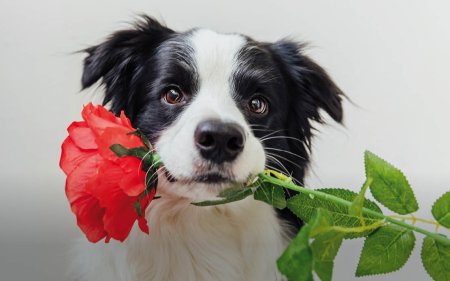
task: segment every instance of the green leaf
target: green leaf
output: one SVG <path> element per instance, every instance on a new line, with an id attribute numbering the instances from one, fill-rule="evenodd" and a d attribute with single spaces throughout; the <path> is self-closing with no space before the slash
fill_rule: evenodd
<path id="1" fill-rule="evenodd" d="M 444 245 L 432 238 L 426 237 L 423 242 L 421 253 L 422 262 L 428 274 L 436 281 L 450 281 L 450 245 Z"/>
<path id="2" fill-rule="evenodd" d="M 149 150 L 145 147 L 135 147 L 137 148 L 132 148 L 128 149 L 128 156 L 137 157 L 135 158 L 144 159 L 146 156 L 150 155 Z"/>
<path id="3" fill-rule="evenodd" d="M 151 153 L 149 149 L 143 146 L 141 147 L 129 148 L 131 149 L 125 147 L 120 144 L 114 144 L 110 146 L 110 150 L 114 152 L 119 158 L 127 156 L 135 157 L 142 160 L 142 170 L 147 171 L 151 168 L 154 170 L 148 172 L 154 172 L 161 166 L 161 162 L 160 158 L 158 154 L 153 152 Z"/>
<path id="4" fill-rule="evenodd" d="M 139 217 L 142 217 L 141 205 L 140 200 L 139 200 L 135 202 L 134 207 L 135 211 L 136 211 Z"/>
<path id="5" fill-rule="evenodd" d="M 365 194 L 367 189 L 370 185 L 373 179 L 369 178 L 368 178 L 361 189 L 360 193 L 356 196 L 352 203 L 352 204 L 349 208 L 349 215 L 356 216 L 360 218 L 360 222 L 364 225 L 365 223 L 362 212 L 363 205 L 365 198 Z"/>
<path id="6" fill-rule="evenodd" d="M 433 217 L 437 220 L 439 224 L 448 228 L 450 228 L 450 191 L 444 194 L 438 199 L 436 201 L 433 205 L 432 210 Z"/>
<path id="7" fill-rule="evenodd" d="M 325 209 L 319 208 L 312 216 L 310 223 L 303 227 L 298 235 L 289 245 L 283 254 L 278 260 L 277 264 L 280 272 L 287 276 L 289 281 L 296 280 L 312 280 L 312 270 L 314 270 L 322 281 L 331 281 L 334 263 L 334 260 L 341 245 L 344 234 L 333 229 L 331 214 Z M 309 238 L 315 238 L 311 245 L 309 245 Z"/>
<path id="8" fill-rule="evenodd" d="M 329 211 L 331 216 L 333 225 L 347 227 L 357 227 L 362 226 L 359 217 L 350 215 L 348 213 L 348 207 L 334 203 L 331 201 L 318 198 L 312 198 L 305 194 L 301 193 L 287 200 L 287 207 L 297 216 L 304 221 L 309 222 L 315 211 L 319 208 L 323 208 Z M 352 202 L 358 194 L 355 192 L 343 189 L 333 189 L 329 188 L 327 189 L 319 189 L 317 190 L 343 199 Z M 376 204 L 365 198 L 363 205 L 364 208 L 370 209 L 379 213 L 382 213 L 380 209 Z M 358 233 L 349 233 L 345 234 L 345 238 L 354 238 L 367 236 L 372 230 Z M 380 220 L 380 219 L 366 215 L 364 216 L 366 224 L 370 225 Z"/>
<path id="9" fill-rule="evenodd" d="M 232 187 L 223 191 L 217 196 L 222 197 L 223 197 L 223 199 L 215 200 L 210 200 L 199 202 L 192 202 L 191 204 L 195 205 L 196 206 L 212 206 L 217 205 L 224 204 L 241 200 L 247 197 L 252 194 L 253 194 L 252 190 L 249 188 L 236 187 Z"/>
<path id="10" fill-rule="evenodd" d="M 158 175 L 156 171 L 157 170 L 149 170 L 145 177 L 146 183 L 145 181 L 146 187 L 146 191 L 150 192 L 149 191 L 153 188 L 156 188 L 158 183 Z"/>
<path id="11" fill-rule="evenodd" d="M 322 233 L 329 232 L 331 227 L 333 224 L 331 213 L 327 210 L 323 208 L 318 208 L 313 214 L 309 222 L 310 227 L 311 225 L 310 237 L 312 237 L 313 238 Z"/>
<path id="12" fill-rule="evenodd" d="M 245 190 L 243 187 L 238 186 L 235 186 L 228 188 L 221 191 L 218 195 L 218 197 L 225 198 L 235 196 L 235 195 L 240 193 Z"/>
<path id="13" fill-rule="evenodd" d="M 279 209 L 284 209 L 286 206 L 286 202 L 284 190 L 282 187 L 278 187 L 268 182 L 259 181 L 259 186 L 254 193 L 254 199 L 257 200 L 265 202 Z"/>
<path id="14" fill-rule="evenodd" d="M 128 155 L 128 149 L 123 146 L 120 144 L 114 144 L 110 146 L 110 150 L 114 152 L 118 157 L 123 157 Z"/>
<path id="15" fill-rule="evenodd" d="M 332 281 L 332 276 L 334 264 L 334 260 L 342 243 L 345 234 L 334 231 L 330 231 L 317 235 L 311 246 L 312 251 L 313 255 L 314 265 L 314 270 L 322 281 Z"/>
<path id="16" fill-rule="evenodd" d="M 411 254 L 415 244 L 415 237 L 412 231 L 393 225 L 388 225 L 380 228 L 370 235 L 365 241 L 358 265 L 356 272 L 356 276 L 361 276 L 386 273 L 395 271 L 401 268 L 406 262 Z"/>
<path id="17" fill-rule="evenodd" d="M 148 149 L 145 146 L 133 148 L 127 148 L 123 146 L 120 144 L 114 144 L 110 146 L 110 150 L 111 150 L 119 157 L 130 156 L 142 159 L 148 155 L 150 154 Z"/>
<path id="18" fill-rule="evenodd" d="M 398 169 L 389 163 L 369 151 L 365 151 L 365 158 L 366 178 L 370 177 L 373 181 L 370 187 L 371 192 L 376 200 L 391 210 L 399 214 L 405 215 L 417 211 L 419 207 L 411 187 L 403 173 Z"/>
<path id="19" fill-rule="evenodd" d="M 152 149 L 151 143 L 150 142 L 146 135 L 138 128 L 134 131 L 127 134 L 130 135 L 136 135 L 141 138 L 141 139 L 144 144 L 148 149 Z"/>
<path id="20" fill-rule="evenodd" d="M 311 226 L 305 225 L 300 231 L 297 235 L 290 243 L 282 255 L 278 258 L 277 262 L 277 266 L 280 272 L 287 277 L 289 281 L 313 281 L 312 271 L 313 265 L 313 260 L 312 251 L 309 245 L 309 237 Z"/>
<path id="21" fill-rule="evenodd" d="M 313 266 L 315 271 L 322 281 L 331 281 L 334 263 L 334 260 L 341 245 L 345 233 L 340 233 L 332 229 L 332 221 L 331 214 L 326 209 L 319 208 L 311 220 L 311 226 L 310 237 L 316 237 L 311 246 L 310 245 L 313 255 Z"/>

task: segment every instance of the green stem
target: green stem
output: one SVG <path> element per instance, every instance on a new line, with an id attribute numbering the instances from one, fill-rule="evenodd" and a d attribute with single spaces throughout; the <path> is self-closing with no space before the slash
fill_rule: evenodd
<path id="1" fill-rule="evenodd" d="M 362 216 L 363 212 L 362 210 L 365 196 L 365 194 L 367 190 L 371 184 L 373 180 L 371 177 L 368 177 L 363 185 L 360 192 L 354 200 L 349 208 L 349 214 L 351 214 L 352 208 L 356 207 L 357 209 L 358 217 L 359 215 L 361 225 L 365 226 L 365 221 L 363 215 Z M 357 204 L 356 206 L 354 205 Z"/>
<path id="2" fill-rule="evenodd" d="M 290 182 L 283 181 L 267 175 L 263 173 L 259 173 L 258 177 L 266 181 L 279 186 L 309 195 L 312 195 L 318 198 L 333 202 L 337 204 L 342 205 L 348 207 L 352 205 L 352 202 L 343 199 L 338 197 L 315 190 L 302 187 Z M 393 224 L 395 224 L 405 228 L 425 235 L 436 240 L 445 245 L 450 245 L 450 239 L 438 233 L 434 233 L 396 219 L 390 217 L 385 215 L 366 208 L 362 208 L 362 212 L 367 215 L 381 219 Z"/>

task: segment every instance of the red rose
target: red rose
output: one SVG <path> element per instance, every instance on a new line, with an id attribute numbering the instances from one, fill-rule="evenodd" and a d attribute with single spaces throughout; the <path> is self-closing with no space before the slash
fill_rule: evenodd
<path id="1" fill-rule="evenodd" d="M 130 122 L 122 112 L 118 118 L 101 106 L 95 106 L 91 103 L 84 107 L 82 114 L 84 121 L 72 123 L 68 128 L 69 135 L 62 144 L 60 166 L 67 176 L 66 185 L 66 194 L 73 212 L 76 216 L 78 225 L 90 242 L 97 242 L 106 237 L 106 243 L 111 238 L 124 241 L 129 234 L 134 223 L 138 219 L 138 225 L 143 232 L 148 233 L 149 231 L 145 217 L 145 209 L 154 197 L 155 189 L 146 190 L 145 180 L 146 174 L 142 169 L 141 159 L 129 156 L 119 157 L 109 148 L 114 144 L 119 144 L 127 148 L 143 147 L 144 143 L 139 136 L 130 133 L 135 131 Z"/>

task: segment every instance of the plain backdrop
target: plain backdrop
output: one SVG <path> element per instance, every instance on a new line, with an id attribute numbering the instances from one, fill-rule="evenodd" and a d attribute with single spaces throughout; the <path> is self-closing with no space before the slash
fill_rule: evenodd
<path id="1" fill-rule="evenodd" d="M 263 41 L 272 41 L 287 37 L 312 43 L 307 53 L 324 67 L 353 102 L 345 102 L 345 127 L 332 123 L 321 127 L 314 142 L 312 168 L 306 181 L 310 187 L 344 187 L 358 191 L 364 179 L 363 152 L 368 148 L 403 169 L 415 191 L 421 208 L 417 215 L 426 218 L 431 218 L 430 208 L 434 200 L 450 188 L 450 70 L 450 1 L 389 0 L 367 1 L 354 0 L 326 1 L 281 0 L 225 1 L 198 0 L 194 1 L 134 1 L 90 0 L 67 1 L 58 0 L 16 1 L 0 0 L 0 109 L 1 127 L 0 152 L 0 280 L 64 280 L 64 273 L 69 257 L 67 250 L 72 240 L 80 235 L 64 194 L 64 177 L 58 166 L 60 147 L 70 121 L 79 120 L 82 106 L 92 100 L 99 102 L 102 90 L 80 92 L 81 63 L 84 56 L 73 52 L 103 40 L 110 32 L 127 26 L 137 14 L 146 13 L 162 20 L 173 29 L 184 30 L 199 26 L 225 32 L 241 32 Z M 345 241 L 336 261 L 335 280 L 352 280 L 363 240 Z M 417 244 L 413 255 L 404 268 L 394 274 L 362 278 L 357 280 L 430 280 L 421 265 L 419 253 L 423 237 L 417 234 Z"/>

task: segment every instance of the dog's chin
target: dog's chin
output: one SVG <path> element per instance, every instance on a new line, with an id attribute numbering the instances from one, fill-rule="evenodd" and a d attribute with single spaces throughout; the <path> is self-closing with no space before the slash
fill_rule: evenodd
<path id="1" fill-rule="evenodd" d="M 234 180 L 230 178 L 219 173 L 209 173 L 205 174 L 202 174 L 192 179 L 192 181 L 199 183 L 209 184 L 212 185 L 230 184 L 234 182 Z"/>

